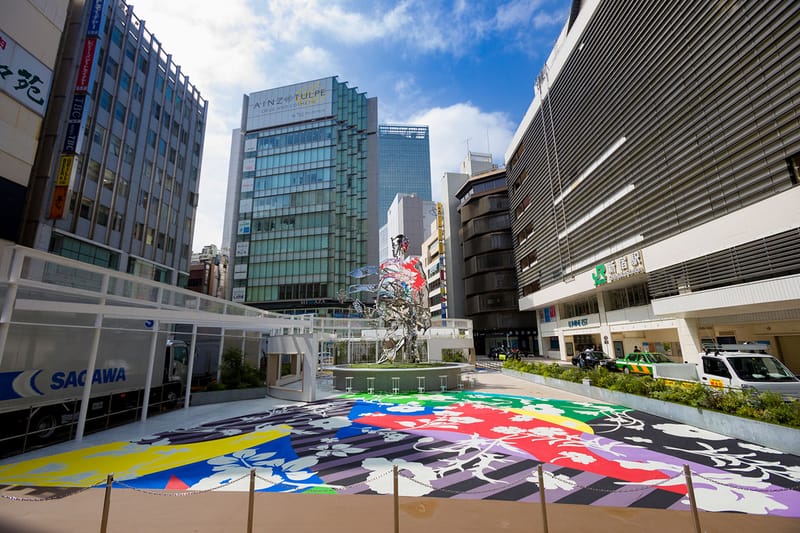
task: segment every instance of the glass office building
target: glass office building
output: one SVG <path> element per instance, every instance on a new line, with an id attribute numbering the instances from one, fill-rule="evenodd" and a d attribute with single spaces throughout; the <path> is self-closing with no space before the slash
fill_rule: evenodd
<path id="1" fill-rule="evenodd" d="M 241 162 L 233 168 L 231 178 L 239 185 L 232 188 L 235 198 L 228 200 L 231 236 L 232 299 L 266 309 L 294 313 L 314 313 L 324 316 L 340 316 L 347 313 L 347 304 L 340 303 L 337 294 L 354 282 L 348 273 L 377 259 L 377 246 L 370 247 L 370 235 L 377 242 L 377 224 L 370 224 L 369 195 L 375 193 L 376 164 L 374 155 L 377 101 L 334 77 L 331 77 L 245 95 L 241 129 L 234 132 L 231 160 Z"/>
<path id="2" fill-rule="evenodd" d="M 98 0 L 70 3 L 66 27 L 58 57 L 50 101 L 32 172 L 20 243 L 41 250 L 171 284 L 185 285 L 188 275 L 208 104 L 171 56 L 123 1 Z"/>
<path id="3" fill-rule="evenodd" d="M 415 194 L 423 201 L 431 201 L 431 179 L 429 133 L 429 126 L 395 125 L 387 124 L 378 126 L 379 169 L 378 174 L 378 202 L 379 225 L 387 224 L 387 211 L 398 193 Z"/>

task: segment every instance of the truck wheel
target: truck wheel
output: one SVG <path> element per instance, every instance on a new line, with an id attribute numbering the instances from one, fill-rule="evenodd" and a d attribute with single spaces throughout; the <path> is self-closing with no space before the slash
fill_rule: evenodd
<path id="1" fill-rule="evenodd" d="M 59 425 L 58 417 L 52 411 L 40 410 L 31 420 L 30 426 L 29 430 L 34 437 L 39 440 L 47 440 L 54 435 Z"/>

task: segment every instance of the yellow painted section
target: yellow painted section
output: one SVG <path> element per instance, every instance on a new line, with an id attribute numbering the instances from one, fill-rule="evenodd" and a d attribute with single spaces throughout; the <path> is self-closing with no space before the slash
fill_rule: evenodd
<path id="1" fill-rule="evenodd" d="M 581 432 L 593 434 L 593 429 L 587 424 L 581 421 L 571 418 L 559 415 L 554 415 L 528 410 L 517 408 L 507 408 L 508 411 L 538 419 L 551 423 L 570 428 Z"/>
<path id="2" fill-rule="evenodd" d="M 116 481 L 136 478 L 149 474 L 221 456 L 252 447 L 289 435 L 291 427 L 283 426 L 269 431 L 256 432 L 192 444 L 162 445 L 144 445 L 127 442 L 115 442 L 21 462 L 0 467 L 0 484 L 71 487 L 90 487 L 106 481 L 108 474 L 113 474 Z"/>

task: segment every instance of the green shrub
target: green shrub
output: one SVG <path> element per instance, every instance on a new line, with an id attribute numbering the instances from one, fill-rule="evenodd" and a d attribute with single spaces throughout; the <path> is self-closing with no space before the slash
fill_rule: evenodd
<path id="1" fill-rule="evenodd" d="M 583 379 L 588 378 L 594 386 L 671 402 L 786 426 L 800 428 L 800 400 L 787 402 L 778 394 L 770 392 L 759 393 L 751 390 L 743 391 L 723 391 L 705 386 L 699 383 L 685 383 L 679 386 L 671 386 L 660 380 L 655 380 L 648 376 L 639 376 L 609 371 L 604 368 L 588 370 L 551 363 L 507 361 L 503 367 L 527 373 L 531 373 L 572 382 L 581 383 Z"/>
<path id="2" fill-rule="evenodd" d="M 265 380 L 264 372 L 257 369 L 248 363 L 244 358 L 240 349 L 236 348 L 229 348 L 224 351 L 222 356 L 221 379 L 221 387 L 230 389 L 257 387 L 263 384 Z"/>

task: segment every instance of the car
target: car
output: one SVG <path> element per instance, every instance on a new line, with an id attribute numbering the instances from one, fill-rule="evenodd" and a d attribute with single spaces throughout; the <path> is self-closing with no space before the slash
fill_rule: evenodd
<path id="1" fill-rule="evenodd" d="M 631 352 L 622 357 L 615 360 L 617 370 L 630 374 L 653 375 L 652 366 L 655 363 L 675 363 L 667 355 L 657 352 Z"/>
<path id="2" fill-rule="evenodd" d="M 573 365 L 591 369 L 598 367 L 602 367 L 612 371 L 616 369 L 615 361 L 602 351 L 595 350 L 589 351 L 584 350 L 573 355 L 572 360 Z"/>

